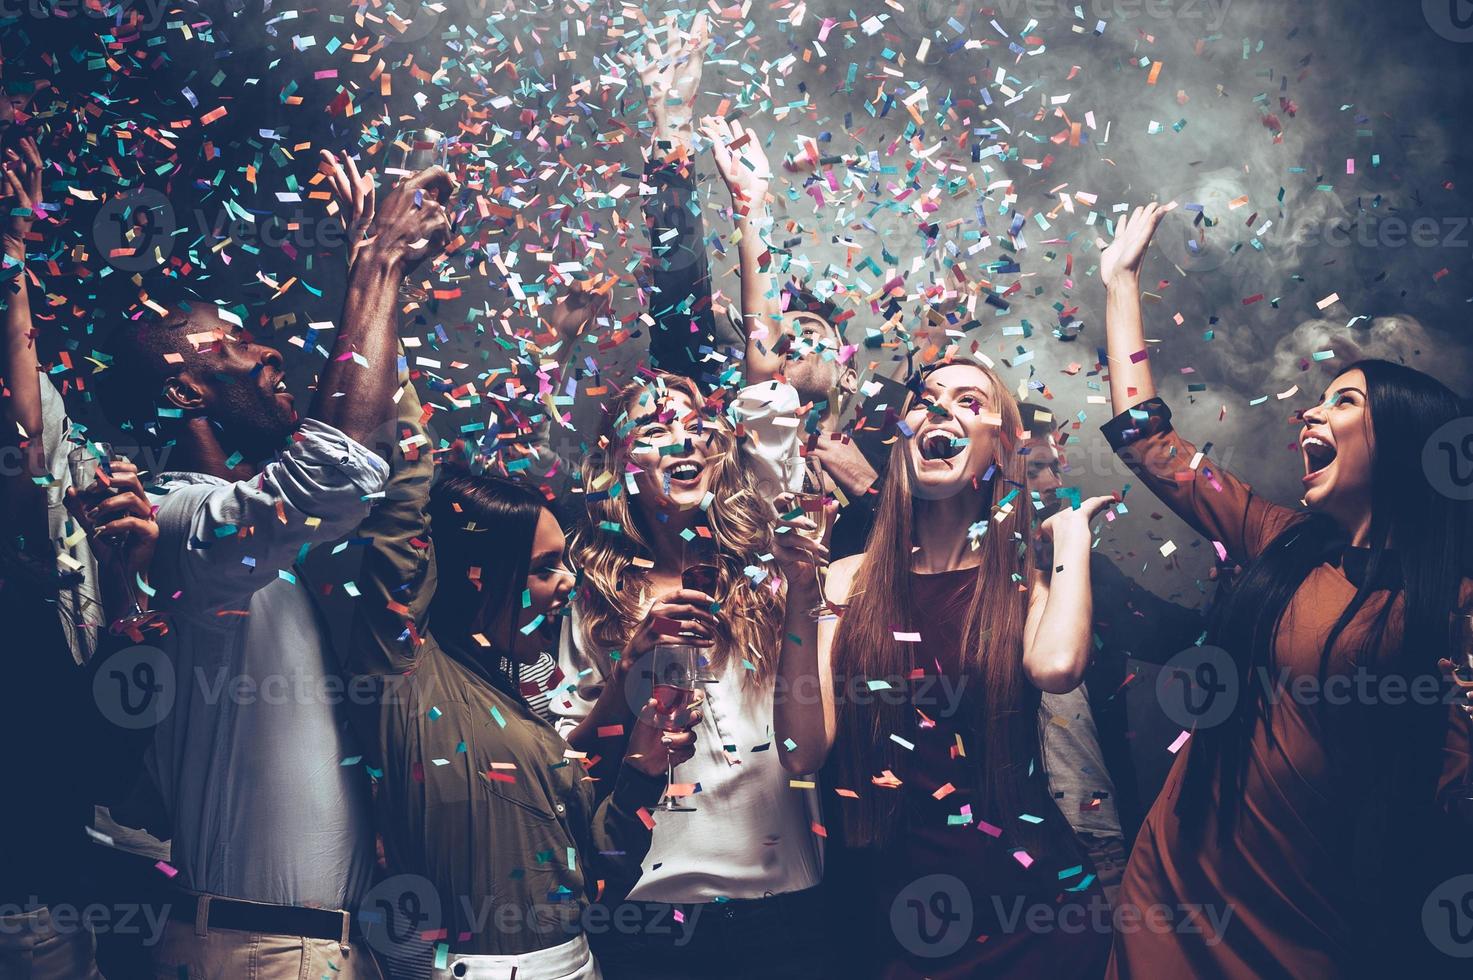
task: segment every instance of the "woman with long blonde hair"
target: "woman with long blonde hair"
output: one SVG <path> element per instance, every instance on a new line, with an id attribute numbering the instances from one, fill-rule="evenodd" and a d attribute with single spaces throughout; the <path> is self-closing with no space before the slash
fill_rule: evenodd
<path id="1" fill-rule="evenodd" d="M 814 622 L 797 611 L 819 591 L 814 567 L 823 550 L 807 537 L 778 533 L 776 555 L 790 594 L 779 673 L 787 690 L 817 690 L 818 708 L 797 697 L 777 700 L 774 732 L 784 765 L 793 776 L 821 772 L 827 832 L 842 848 L 845 877 L 860 900 L 855 933 L 875 940 L 857 956 L 850 975 L 960 977 L 1001 975 L 1098 976 L 1109 946 L 1109 916 L 1089 865 L 1047 790 L 1038 725 L 1040 692 L 1066 693 L 1079 685 L 1090 651 L 1089 522 L 1111 499 L 1096 497 L 1031 526 L 1020 409 L 991 365 L 953 360 L 923 372 L 896 441 L 866 552 L 832 564 L 825 586 L 828 601 L 844 610 L 838 622 Z M 1052 553 L 1046 562 L 1035 563 L 1034 537 Z M 1039 930 L 1038 915 L 1046 913 L 1058 929 Z"/>
<path id="2" fill-rule="evenodd" d="M 793 788 L 773 749 L 772 709 L 784 592 L 763 562 L 772 551 L 772 505 L 756 487 L 752 454 L 730 421 L 684 377 L 659 373 L 624 387 L 608 410 L 599 445 L 582 466 L 589 522 L 575 536 L 570 557 L 580 577 L 560 661 L 570 686 L 552 697 L 551 710 L 564 717 L 559 726 L 574 748 L 613 759 L 649 684 L 639 669 L 659 644 L 695 644 L 708 664 L 696 757 L 676 771 L 674 783 L 696 790 L 682 797 L 690 812 L 656 812 L 654 838 L 641 879 L 628 898 L 644 928 L 612 931 L 598 951 L 608 977 L 823 976 L 829 953 L 815 924 L 824 918 L 816 893 L 822 870 L 821 847 L 811 828 L 816 807 L 812 792 Z M 704 565 L 709 591 L 683 587 L 682 575 Z"/>

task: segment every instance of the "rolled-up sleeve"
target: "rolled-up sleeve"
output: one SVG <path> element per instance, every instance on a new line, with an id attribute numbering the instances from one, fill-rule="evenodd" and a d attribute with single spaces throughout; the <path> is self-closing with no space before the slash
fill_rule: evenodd
<path id="1" fill-rule="evenodd" d="M 572 616 L 564 620 L 560 640 L 558 663 L 565 683 L 549 693 L 548 709 L 555 718 L 554 727 L 566 738 L 591 712 L 602 691 L 604 684 L 604 674 L 595 659 L 585 653 L 579 640 L 579 618 L 575 602 Z"/>
<path id="2" fill-rule="evenodd" d="M 799 492 L 802 488 L 802 471 L 788 468 L 788 460 L 798 458 L 801 426 L 797 413 L 801 398 L 791 385 L 781 382 L 766 382 L 745 387 L 738 392 L 729 408 L 732 420 L 739 428 L 747 466 L 759 491 L 769 498 L 784 492 Z"/>
<path id="3" fill-rule="evenodd" d="M 333 540 L 354 529 L 369 511 L 373 497 L 382 491 L 388 476 L 388 465 L 371 451 L 329 425 L 310 419 L 303 423 L 291 447 L 252 479 L 223 484 L 194 484 L 172 487 L 157 500 L 160 535 L 174 562 L 180 588 L 192 591 L 193 606 L 236 603 L 273 581 L 296 562 L 304 546 Z"/>

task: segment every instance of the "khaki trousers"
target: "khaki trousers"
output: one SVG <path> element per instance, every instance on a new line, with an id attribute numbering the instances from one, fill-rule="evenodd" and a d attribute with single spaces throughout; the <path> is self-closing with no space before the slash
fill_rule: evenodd
<path id="1" fill-rule="evenodd" d="M 53 922 L 49 909 L 43 907 L 31 912 L 0 917 L 0 980 L 103 980 L 95 964 L 95 940 L 92 932 L 76 921 L 64 929 Z"/>
<path id="2" fill-rule="evenodd" d="M 163 939 L 154 954 L 154 975 L 157 980 L 286 980 L 321 980 L 325 975 L 338 980 L 382 980 L 382 974 L 365 944 L 346 946 L 335 940 L 275 935 L 207 927 L 201 935 L 194 925 L 170 920 L 165 927 Z"/>

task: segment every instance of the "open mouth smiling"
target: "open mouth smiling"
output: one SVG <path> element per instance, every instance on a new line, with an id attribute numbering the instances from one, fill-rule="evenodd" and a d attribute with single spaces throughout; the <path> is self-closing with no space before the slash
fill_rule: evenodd
<path id="1" fill-rule="evenodd" d="M 966 440 L 954 438 L 950 433 L 939 431 L 934 431 L 922 437 L 918 447 L 922 459 L 927 461 L 944 460 L 949 460 L 957 456 L 965 449 Z"/>

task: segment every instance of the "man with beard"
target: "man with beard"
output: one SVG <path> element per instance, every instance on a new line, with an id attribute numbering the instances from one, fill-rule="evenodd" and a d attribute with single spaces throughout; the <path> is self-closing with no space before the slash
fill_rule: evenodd
<path id="1" fill-rule="evenodd" d="M 436 167 L 407 179 L 385 202 L 366 239 L 354 244 L 343 314 L 306 419 L 297 417 L 280 353 L 255 341 L 230 312 L 172 289 L 148 287 L 139 316 L 120 327 L 110 343 L 110 365 L 96 379 L 114 420 L 172 441 L 171 469 L 151 489 L 161 535 L 151 573 L 172 628 L 161 641 L 168 663 L 155 665 L 159 684 L 172 686 L 173 707 L 156 728 L 149 766 L 172 820 L 176 896 L 154 957 L 157 974 L 260 979 L 331 974 L 345 979 L 380 976 L 368 950 L 350 947 L 351 914 L 370 883 L 374 850 L 367 788 L 346 723 L 328 637 L 296 568 L 310 547 L 352 532 L 386 484 L 388 448 L 373 445 L 390 431 L 398 364 L 395 314 L 398 288 L 407 273 L 450 240 L 446 202 L 454 183 Z"/>

